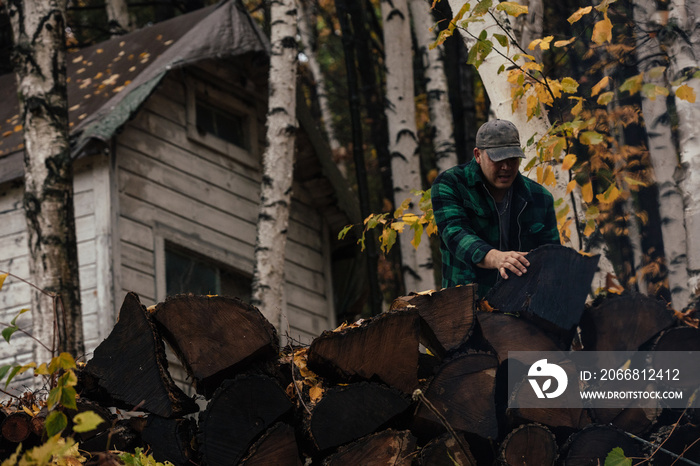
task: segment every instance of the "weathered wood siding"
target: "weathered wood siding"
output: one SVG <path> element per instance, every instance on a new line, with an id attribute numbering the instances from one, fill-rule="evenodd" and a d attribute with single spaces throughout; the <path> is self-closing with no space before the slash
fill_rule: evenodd
<path id="1" fill-rule="evenodd" d="M 252 277 L 261 174 L 258 168 L 245 165 L 227 155 L 190 139 L 187 135 L 187 98 L 186 87 L 181 75 L 176 74 L 165 81 L 118 137 L 116 147 L 116 177 L 119 211 L 118 227 L 120 239 L 118 246 L 120 292 L 115 298 L 119 304 L 127 291 L 136 291 L 146 306 L 165 299 L 163 244 L 167 241 L 197 252 Z M 329 254 L 327 250 L 323 220 L 307 203 L 308 195 L 295 185 L 287 249 L 286 274 L 286 301 L 289 329 L 282 329 L 283 337 L 287 330 L 292 338 L 307 342 L 322 331 L 334 325 L 332 295 L 329 290 Z M 252 96 L 251 102 L 257 102 L 258 147 L 264 147 L 265 109 L 258 96 Z"/>
<path id="2" fill-rule="evenodd" d="M 84 333 L 86 344 L 86 352 L 88 357 L 94 349 L 107 335 L 111 328 L 105 328 L 104 322 L 105 318 L 113 322 L 112 309 L 98 309 L 98 294 L 96 276 L 97 264 L 95 224 L 95 191 L 94 166 L 103 162 L 98 158 L 103 156 L 95 156 L 77 160 L 74 171 L 75 206 L 82 307 L 84 318 Z M 0 269 L 29 280 L 26 222 L 22 205 L 23 187 L 20 181 L 4 183 L 0 188 Z M 0 322 L 7 325 L 22 308 L 30 308 L 30 286 L 9 276 L 0 292 Z M 32 351 L 33 341 L 25 333 L 17 332 L 12 336 L 11 345 L 0 339 L 0 365 L 11 364 L 21 364 L 32 361 Z M 31 332 L 32 314 L 28 312 L 18 318 L 17 322 L 21 328 Z"/>

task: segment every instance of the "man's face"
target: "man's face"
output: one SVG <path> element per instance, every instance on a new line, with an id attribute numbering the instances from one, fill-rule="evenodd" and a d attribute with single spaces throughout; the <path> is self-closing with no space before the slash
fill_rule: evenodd
<path id="1" fill-rule="evenodd" d="M 518 173 L 521 158 L 517 157 L 505 159 L 499 162 L 493 162 L 488 156 L 486 150 L 473 149 L 476 161 L 480 166 L 491 194 L 499 200 L 498 198 L 506 193 L 513 183 Z"/>

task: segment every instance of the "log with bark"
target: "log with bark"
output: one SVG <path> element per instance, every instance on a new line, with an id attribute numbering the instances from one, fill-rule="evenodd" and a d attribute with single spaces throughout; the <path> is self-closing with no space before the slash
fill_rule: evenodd
<path id="1" fill-rule="evenodd" d="M 307 422 L 309 435 L 317 449 L 322 452 L 358 439 L 375 431 L 383 426 L 387 426 L 408 409 L 410 403 L 406 396 L 400 391 L 381 384 L 368 382 L 361 382 L 342 386 L 333 387 L 327 390 L 313 408 Z"/>
<path id="2" fill-rule="evenodd" d="M 527 424 L 517 428 L 508 434 L 501 443 L 498 460 L 500 464 L 511 466 L 528 466 L 532 465 L 547 466 L 553 466 L 558 456 L 558 448 L 555 437 L 550 430 L 543 426 L 538 424 Z"/>
<path id="3" fill-rule="evenodd" d="M 393 301 L 390 310 L 416 309 L 430 330 L 430 334 L 421 342 L 437 354 L 443 355 L 448 352 L 456 350 L 467 342 L 471 335 L 474 325 L 477 299 L 476 285 L 466 285 L 434 291 L 429 291 L 400 297 Z"/>
<path id="4" fill-rule="evenodd" d="M 233 379 L 225 381 L 214 394 L 205 411 L 199 414 L 199 441 L 203 461 L 210 466 L 237 464 L 257 437 L 273 424 L 279 420 L 292 409 L 292 403 L 276 380 L 268 376 L 250 374 L 252 375 L 241 375 Z"/>
<path id="5" fill-rule="evenodd" d="M 311 370 L 331 380 L 339 382 L 354 382 L 360 380 L 380 381 L 409 394 L 418 386 L 418 373 L 419 343 L 421 328 L 420 318 L 418 312 L 411 310 L 384 313 L 357 326 L 351 326 L 338 331 L 326 331 L 311 343 L 308 354 L 308 365 Z"/>
<path id="6" fill-rule="evenodd" d="M 265 466 L 269 465 L 284 466 L 301 466 L 302 464 L 296 439 L 295 429 L 291 425 L 281 422 L 274 425 L 266 431 L 260 439 L 255 442 L 241 462 L 241 465 L 248 466 Z"/>
<path id="7" fill-rule="evenodd" d="M 323 462 L 323 466 L 375 465 L 411 466 L 416 447 L 416 439 L 409 430 L 399 431 L 388 429 L 380 432 L 371 434 L 341 448 L 335 453 L 327 457 Z"/>
<path id="8" fill-rule="evenodd" d="M 180 416 L 198 411 L 198 407 L 195 402 L 176 386 L 167 369 L 168 365 L 163 342 L 155 324 L 135 293 L 128 293 L 121 308 L 118 320 L 109 336 L 96 348 L 92 359 L 88 360 L 85 371 L 97 379 L 98 384 L 126 408 L 146 411 L 167 418 Z"/>
<path id="9" fill-rule="evenodd" d="M 234 376 L 255 361 L 274 359 L 279 351 L 278 338 L 274 327 L 264 317 L 258 309 L 236 298 L 212 296 L 177 295 L 153 307 L 152 314 L 163 336 L 183 364 L 198 393 L 210 397 L 223 380 Z"/>

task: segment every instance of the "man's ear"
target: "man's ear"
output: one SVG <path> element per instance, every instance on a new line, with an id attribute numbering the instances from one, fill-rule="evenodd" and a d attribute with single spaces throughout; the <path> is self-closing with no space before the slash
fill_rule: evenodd
<path id="1" fill-rule="evenodd" d="M 481 160 L 481 153 L 479 149 L 475 147 L 474 150 L 474 157 L 477 163 L 480 164 Z"/>

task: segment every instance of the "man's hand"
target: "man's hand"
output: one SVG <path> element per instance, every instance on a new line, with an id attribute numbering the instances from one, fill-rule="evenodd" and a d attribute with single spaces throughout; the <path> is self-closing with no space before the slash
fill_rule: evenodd
<path id="1" fill-rule="evenodd" d="M 516 251 L 500 251 L 496 249 L 493 249 L 488 252 L 483 261 L 476 265 L 480 267 L 490 269 L 497 269 L 499 273 L 504 279 L 508 279 L 507 270 L 512 272 L 519 276 L 527 272 L 527 268 L 530 264 L 525 257 L 527 253 Z"/>

